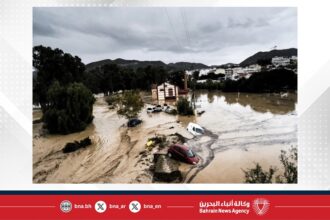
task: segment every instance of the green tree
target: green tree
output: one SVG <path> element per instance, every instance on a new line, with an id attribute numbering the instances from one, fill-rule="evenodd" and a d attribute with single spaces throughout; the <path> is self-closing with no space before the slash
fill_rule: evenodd
<path id="1" fill-rule="evenodd" d="M 73 83 L 66 86 L 61 86 L 59 82 L 55 81 L 48 90 L 47 95 L 47 99 L 49 100 L 48 107 L 44 114 L 44 120 L 46 128 L 48 129 L 50 133 L 56 133 L 67 134 L 73 132 L 84 130 L 89 123 L 93 120 L 92 109 L 93 111 L 93 104 L 95 100 L 90 90 L 85 87 L 82 83 Z"/>
<path id="2" fill-rule="evenodd" d="M 101 82 L 103 82 L 103 72 L 102 72 L 98 69 L 93 69 L 85 73 L 84 82 L 83 80 L 84 85 L 88 87 L 94 94 L 102 93 L 104 92 L 101 87 Z"/>
<path id="3" fill-rule="evenodd" d="M 182 96 L 178 101 L 176 105 L 177 105 L 177 111 L 179 115 L 186 115 L 184 116 L 194 115 L 194 112 L 189 102 L 186 98 L 182 98 Z"/>
<path id="4" fill-rule="evenodd" d="M 120 84 L 122 80 L 121 79 L 120 68 L 115 64 L 108 64 L 103 66 L 102 71 L 101 79 L 100 84 L 101 89 L 105 95 L 109 95 L 111 93 L 115 91 L 118 91 L 120 88 L 119 84 Z"/>
<path id="5" fill-rule="evenodd" d="M 173 72 L 169 74 L 168 79 L 170 83 L 176 85 L 181 88 L 184 88 L 184 76 L 185 72 L 183 71 L 175 71 L 177 72 Z"/>
<path id="6" fill-rule="evenodd" d="M 80 58 L 64 52 L 58 48 L 54 49 L 42 46 L 35 46 L 33 49 L 33 65 L 35 69 L 33 75 L 33 100 L 34 104 L 40 104 L 43 112 L 43 121 L 45 126 L 49 131 L 51 133 L 58 133 L 67 134 L 69 133 L 83 130 L 93 119 L 92 113 L 93 109 L 93 104 L 95 100 L 90 90 L 80 83 L 86 81 L 86 76 L 84 73 L 85 67 Z"/>
<path id="7" fill-rule="evenodd" d="M 144 104 L 141 97 L 140 96 L 139 92 L 135 91 L 125 91 L 121 96 L 121 97 L 119 100 L 119 108 L 117 112 L 118 114 L 127 118 L 128 119 L 135 118 L 142 109 L 144 105 Z"/>
<path id="8" fill-rule="evenodd" d="M 194 71 L 192 75 L 193 75 L 193 79 L 197 81 L 199 78 L 199 76 L 200 72 L 198 71 Z"/>
<path id="9" fill-rule="evenodd" d="M 67 85 L 73 82 L 82 82 L 84 75 L 85 65 L 82 63 L 80 58 L 64 52 L 58 48 L 54 49 L 49 47 L 45 47 L 40 45 L 33 48 L 33 67 L 35 68 L 34 75 L 35 80 L 33 86 L 34 97 L 33 95 L 34 101 L 33 99 L 34 104 L 40 104 L 40 105 L 44 113 L 47 109 L 47 106 L 49 101 L 47 98 L 47 94 L 48 88 L 52 85 L 54 81 L 58 81 L 62 85 Z"/>

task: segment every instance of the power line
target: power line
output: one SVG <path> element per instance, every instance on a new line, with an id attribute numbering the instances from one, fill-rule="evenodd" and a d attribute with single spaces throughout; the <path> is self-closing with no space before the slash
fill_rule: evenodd
<path id="1" fill-rule="evenodd" d="M 188 45 L 188 47 L 191 47 L 191 43 L 190 38 L 189 31 L 187 27 L 187 22 L 186 15 L 183 9 L 180 9 L 180 12 L 184 27 L 186 37 Z"/>
<path id="2" fill-rule="evenodd" d="M 165 13 L 169 22 L 170 26 L 171 27 L 174 38 L 174 39 L 180 48 L 183 48 L 182 45 L 179 40 L 177 36 L 175 31 L 174 26 L 171 20 L 167 10 L 168 9 L 164 8 Z"/>

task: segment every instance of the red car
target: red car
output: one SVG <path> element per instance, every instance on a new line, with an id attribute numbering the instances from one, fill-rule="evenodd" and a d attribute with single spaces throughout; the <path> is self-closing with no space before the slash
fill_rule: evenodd
<path id="1" fill-rule="evenodd" d="M 184 145 L 175 144 L 170 146 L 168 152 L 168 156 L 185 162 L 191 164 L 196 164 L 199 162 L 199 158 L 198 157 L 188 146 Z"/>

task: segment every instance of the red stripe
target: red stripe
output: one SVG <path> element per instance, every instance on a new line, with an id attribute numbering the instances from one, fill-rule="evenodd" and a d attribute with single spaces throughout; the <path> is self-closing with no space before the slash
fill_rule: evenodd
<path id="1" fill-rule="evenodd" d="M 89 219 L 181 219 L 190 219 L 188 220 L 201 219 L 314 219 L 330 219 L 330 195 L 66 195 L 4 195 L 0 197 L 0 219 Z M 62 212 L 60 208 L 60 203 L 66 199 L 72 203 L 72 210 L 67 213 Z M 127 206 L 133 201 L 138 201 L 142 207 L 140 211 L 136 213 L 132 213 Z M 95 207 L 95 203 L 101 200 L 107 204 L 107 208 L 105 212 L 101 213 L 96 212 Z"/>

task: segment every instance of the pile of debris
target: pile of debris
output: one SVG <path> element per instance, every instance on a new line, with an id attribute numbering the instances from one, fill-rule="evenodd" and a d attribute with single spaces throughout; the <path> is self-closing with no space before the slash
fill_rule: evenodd
<path id="1" fill-rule="evenodd" d="M 88 137 L 86 138 L 79 141 L 81 142 L 76 141 L 72 143 L 72 142 L 67 143 L 63 149 L 62 150 L 63 153 L 70 153 L 78 150 L 82 148 L 86 148 L 88 146 L 92 144 L 92 142 L 90 138 Z"/>
<path id="2" fill-rule="evenodd" d="M 161 150 L 172 144 L 176 144 L 177 143 L 182 144 L 186 142 L 187 138 L 178 133 L 174 133 L 167 136 L 163 135 L 156 135 L 153 137 L 148 139 L 148 140 L 145 146 L 149 151 L 156 149 Z"/>
<path id="3" fill-rule="evenodd" d="M 147 143 L 145 144 L 146 150 L 141 152 L 139 156 L 142 158 L 137 162 L 141 162 L 142 165 L 143 161 L 142 157 L 146 157 L 144 156 L 149 155 L 154 159 L 150 161 L 153 165 L 149 164 L 149 171 L 151 171 L 152 179 L 153 182 L 166 182 L 177 183 L 182 182 L 183 178 L 181 172 L 179 168 L 180 163 L 177 161 L 172 159 L 167 155 L 168 151 L 168 147 L 173 144 L 182 144 L 186 142 L 187 138 L 178 133 L 167 135 L 157 135 L 157 134 L 153 137 L 148 139 Z"/>
<path id="4" fill-rule="evenodd" d="M 154 173 L 153 177 L 153 181 L 156 182 L 182 182 L 183 177 L 181 173 L 178 168 L 179 168 L 179 164 L 178 162 L 173 160 L 165 155 L 159 155 L 154 159 L 156 160 L 153 172 Z"/>
<path id="5" fill-rule="evenodd" d="M 157 146 L 160 148 L 164 148 L 167 144 L 166 136 L 164 135 L 155 135 L 155 137 L 149 138 L 146 144 L 146 148 L 150 151 Z"/>

